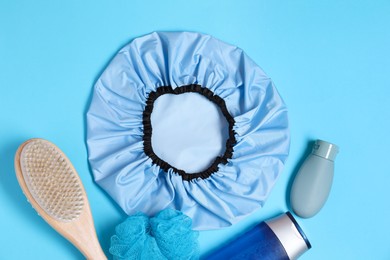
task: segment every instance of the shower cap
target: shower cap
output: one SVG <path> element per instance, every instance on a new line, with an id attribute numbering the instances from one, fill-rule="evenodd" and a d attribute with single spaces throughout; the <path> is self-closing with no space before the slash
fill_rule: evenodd
<path id="1" fill-rule="evenodd" d="M 199 230 L 213 229 L 231 225 L 263 205 L 280 173 L 288 155 L 290 140 L 286 107 L 269 77 L 240 49 L 207 35 L 191 32 L 157 32 L 135 39 L 119 51 L 96 82 L 92 99 L 87 115 L 87 135 L 88 157 L 95 180 L 121 207 L 129 216 L 140 211 L 151 216 L 167 208 L 179 210 L 193 219 L 193 228 Z"/>

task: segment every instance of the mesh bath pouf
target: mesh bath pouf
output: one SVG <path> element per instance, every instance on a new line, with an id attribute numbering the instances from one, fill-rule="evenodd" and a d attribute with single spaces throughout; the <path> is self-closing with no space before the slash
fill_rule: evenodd
<path id="1" fill-rule="evenodd" d="M 92 100 L 87 116 L 87 141 L 90 163 L 96 182 L 130 215 L 140 211 L 152 216 L 165 208 L 178 209 L 193 219 L 194 229 L 212 229 L 230 225 L 262 206 L 281 171 L 289 150 L 289 133 L 286 107 L 269 78 L 264 73 L 241 49 L 227 44 L 207 35 L 185 32 L 157 32 L 135 39 L 116 55 L 96 83 Z"/>

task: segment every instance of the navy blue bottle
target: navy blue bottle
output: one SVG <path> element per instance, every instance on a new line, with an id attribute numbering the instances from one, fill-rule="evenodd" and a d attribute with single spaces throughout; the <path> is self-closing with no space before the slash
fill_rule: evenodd
<path id="1" fill-rule="evenodd" d="M 310 243 L 294 218 L 290 212 L 288 212 L 273 219 L 263 222 L 257 225 L 252 229 L 235 240 L 212 253 L 205 258 L 209 260 L 216 260 L 221 259 L 225 260 L 230 259 L 250 259 L 273 260 L 289 260 L 296 259 L 311 247 Z"/>

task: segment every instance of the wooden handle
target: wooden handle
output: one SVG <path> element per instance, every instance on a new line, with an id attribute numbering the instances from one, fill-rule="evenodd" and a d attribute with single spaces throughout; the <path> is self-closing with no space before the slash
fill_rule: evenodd
<path id="1" fill-rule="evenodd" d="M 74 221 L 73 223 L 65 223 L 70 225 L 67 227 L 65 226 L 60 228 L 68 231 L 63 231 L 63 235 L 73 244 L 74 244 L 87 259 L 96 260 L 106 260 L 107 258 L 104 253 L 97 238 L 91 214 L 89 209 L 89 205 L 85 205 L 86 208 L 83 212 L 79 219 Z"/>

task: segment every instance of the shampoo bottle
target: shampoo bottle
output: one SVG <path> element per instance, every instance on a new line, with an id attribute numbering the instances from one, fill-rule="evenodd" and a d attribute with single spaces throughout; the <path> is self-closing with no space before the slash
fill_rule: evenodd
<path id="1" fill-rule="evenodd" d="M 339 150 L 337 146 L 328 142 L 320 140 L 317 140 L 313 146 L 312 153 L 308 156 L 299 170 L 292 185 L 290 198 L 291 200 L 291 206 L 294 212 L 300 217 L 307 218 L 311 217 L 318 213 L 325 203 L 329 195 L 333 179 L 334 171 L 334 161 Z"/>
<path id="2" fill-rule="evenodd" d="M 311 245 L 306 236 L 290 212 L 288 212 L 277 217 L 260 223 L 250 230 L 229 243 L 213 252 L 204 259 L 209 260 L 233 260 L 250 259 L 273 260 L 293 260 L 297 259 L 305 252 L 311 248 Z"/>

